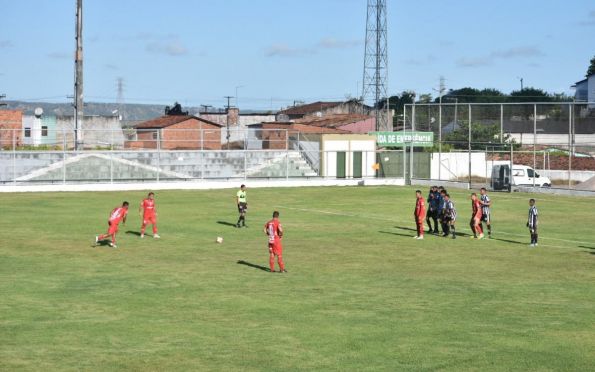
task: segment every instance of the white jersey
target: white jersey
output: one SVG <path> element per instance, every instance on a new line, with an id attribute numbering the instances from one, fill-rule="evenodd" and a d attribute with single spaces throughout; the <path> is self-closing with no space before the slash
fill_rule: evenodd
<path id="1" fill-rule="evenodd" d="M 488 205 L 482 205 L 482 214 L 485 215 L 489 215 L 490 213 L 490 206 Z M 485 195 L 481 195 L 480 198 L 481 202 L 484 203 L 488 204 L 490 203 L 490 199 L 488 195 L 486 193 Z"/>

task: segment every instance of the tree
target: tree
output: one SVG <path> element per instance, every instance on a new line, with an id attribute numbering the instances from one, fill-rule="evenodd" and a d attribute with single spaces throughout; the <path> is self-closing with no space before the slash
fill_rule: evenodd
<path id="1" fill-rule="evenodd" d="M 591 75 L 595 74 L 595 55 L 590 61 L 590 65 L 587 71 L 586 76 L 587 77 L 591 76 Z"/>
<path id="2" fill-rule="evenodd" d="M 515 91 L 511 92 L 509 100 L 511 102 L 552 102 L 552 97 L 548 93 L 540 89 L 529 87 L 522 90 Z"/>
<path id="3" fill-rule="evenodd" d="M 478 122 L 474 122 L 471 127 L 472 139 L 471 146 L 473 150 L 485 150 L 487 144 L 497 146 L 502 143 L 507 144 L 516 143 L 509 134 L 504 134 L 502 141 L 500 139 L 500 126 L 497 124 L 485 124 Z M 467 121 L 459 121 L 456 129 L 442 137 L 443 141 L 457 149 L 468 149 L 468 143 L 469 127 Z"/>

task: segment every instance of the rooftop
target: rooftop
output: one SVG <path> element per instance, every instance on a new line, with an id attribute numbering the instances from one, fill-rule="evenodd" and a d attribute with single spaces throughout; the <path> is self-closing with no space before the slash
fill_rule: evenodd
<path id="1" fill-rule="evenodd" d="M 322 110 L 327 109 L 341 105 L 344 102 L 325 102 L 319 101 L 313 103 L 297 106 L 292 107 L 278 112 L 279 114 L 292 115 L 305 115 L 314 113 Z"/>
<path id="2" fill-rule="evenodd" d="M 167 115 L 157 118 L 142 122 L 134 126 L 134 128 L 139 129 L 149 129 L 163 128 L 171 126 L 185 121 L 194 119 L 201 122 L 219 127 L 222 127 L 222 125 L 203 118 L 198 117 L 191 115 Z"/>

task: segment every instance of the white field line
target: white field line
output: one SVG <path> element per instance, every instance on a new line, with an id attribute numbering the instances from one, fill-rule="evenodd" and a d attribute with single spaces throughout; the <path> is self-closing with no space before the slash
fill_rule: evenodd
<path id="1" fill-rule="evenodd" d="M 278 205 L 277 207 L 291 210 L 295 210 L 299 211 L 316 213 L 349 217 L 355 217 L 365 219 L 371 219 L 403 223 L 412 223 L 412 218 L 411 221 L 398 218 L 390 218 L 375 216 L 371 216 L 358 214 L 324 210 L 301 208 L 286 206 L 282 205 Z M 568 243 L 581 244 L 593 244 L 593 242 L 580 241 L 547 237 L 545 238 L 540 237 L 539 240 L 554 240 Z M 523 237 L 527 237 L 529 234 L 521 234 L 511 233 L 503 231 L 498 230 L 497 233 L 512 236 Z M 568 248 L 566 247 L 550 245 L 541 245 L 543 246 L 559 248 Z"/>

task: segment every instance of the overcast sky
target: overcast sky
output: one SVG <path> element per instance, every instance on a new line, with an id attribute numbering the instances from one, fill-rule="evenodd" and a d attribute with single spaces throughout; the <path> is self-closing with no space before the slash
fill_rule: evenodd
<path id="1" fill-rule="evenodd" d="M 126 102 L 171 104 L 176 100 L 185 105 L 225 105 L 224 96 L 238 94 L 240 108 L 265 109 L 286 106 L 296 100 L 338 100 L 359 94 L 362 79 L 366 13 L 366 0 L 160 0 L 84 0 L 84 73 L 85 101 L 115 101 L 117 96 L 117 77 L 124 78 L 124 98 Z M 550 91 L 571 93 L 570 85 L 584 77 L 589 61 L 595 54 L 595 0 L 510 0 L 488 1 L 466 0 L 437 0 L 415 1 L 388 0 L 389 94 L 396 94 L 404 90 L 431 94 L 442 74 L 448 88 L 474 87 L 499 89 L 507 93 L 520 87 L 519 78 L 523 77 L 525 87 L 532 86 Z M 73 92 L 73 74 L 75 0 L 0 0 L 0 94 L 5 93 L 8 99 L 38 100 L 62 102 Z"/>

